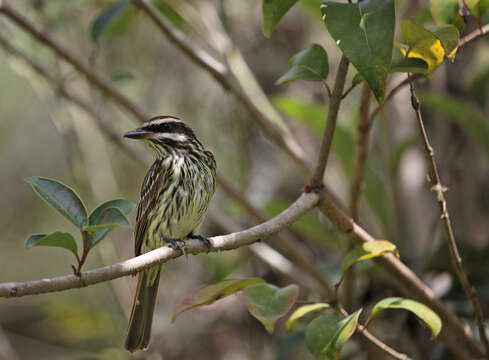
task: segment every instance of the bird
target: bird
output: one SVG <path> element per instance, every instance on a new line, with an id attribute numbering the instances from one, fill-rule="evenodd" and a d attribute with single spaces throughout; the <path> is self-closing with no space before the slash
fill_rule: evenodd
<path id="1" fill-rule="evenodd" d="M 205 218 L 209 203 L 214 193 L 216 185 L 216 163 L 213 153 L 204 147 L 188 124 L 174 116 L 155 116 L 145 122 L 140 127 L 123 134 L 125 138 L 143 140 L 154 149 L 156 158 L 144 178 L 137 210 L 134 238 L 135 257 L 167 244 L 177 250 L 181 250 L 186 238 L 201 240 L 210 250 L 211 246 L 210 239 L 193 233 Z M 157 265 L 139 273 L 138 281 L 127 332 L 125 347 L 128 351 L 146 350 L 149 345 L 154 311 L 156 302 L 161 270 L 161 266 Z"/>

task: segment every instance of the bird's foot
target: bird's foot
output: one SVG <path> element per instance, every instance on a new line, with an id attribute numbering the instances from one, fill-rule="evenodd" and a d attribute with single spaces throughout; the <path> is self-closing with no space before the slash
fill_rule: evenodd
<path id="1" fill-rule="evenodd" d="M 162 238 L 172 249 L 180 251 L 184 251 L 184 249 L 185 243 L 183 239 L 179 239 L 162 237 Z"/>
<path id="2" fill-rule="evenodd" d="M 188 238 L 193 239 L 195 239 L 199 240 L 210 250 L 212 246 L 211 241 L 207 238 L 203 236 L 200 235 L 190 234 L 189 233 Z"/>

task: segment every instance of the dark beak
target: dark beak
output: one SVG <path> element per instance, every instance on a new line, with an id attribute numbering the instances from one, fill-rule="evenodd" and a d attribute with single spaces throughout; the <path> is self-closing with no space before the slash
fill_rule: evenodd
<path id="1" fill-rule="evenodd" d="M 136 129 L 135 129 L 125 133 L 123 136 L 127 138 L 136 139 L 145 139 L 154 134 L 153 133 L 153 132 L 145 130 L 140 129 L 142 128 L 138 128 Z"/>

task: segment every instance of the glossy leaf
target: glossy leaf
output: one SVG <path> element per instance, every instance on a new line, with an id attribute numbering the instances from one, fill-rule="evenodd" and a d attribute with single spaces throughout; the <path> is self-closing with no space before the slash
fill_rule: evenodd
<path id="1" fill-rule="evenodd" d="M 304 316 L 310 313 L 320 311 L 330 307 L 330 305 L 326 303 L 314 303 L 316 304 L 311 304 L 302 306 L 296 309 L 289 318 L 285 325 L 286 331 L 290 333 L 295 322 Z"/>
<path id="2" fill-rule="evenodd" d="M 459 32 L 457 28 L 453 25 L 443 25 L 435 29 L 434 33 L 441 42 L 444 48 L 446 57 L 453 62 L 456 53 L 459 40 Z"/>
<path id="3" fill-rule="evenodd" d="M 71 234 L 63 232 L 55 232 L 46 236 L 45 234 L 32 235 L 27 239 L 26 244 L 26 248 L 31 248 L 35 246 L 47 246 L 63 248 L 73 252 L 76 256 L 77 252 L 77 245 L 75 240 Z"/>
<path id="4" fill-rule="evenodd" d="M 418 58 L 401 58 L 393 60 L 391 65 L 390 72 L 403 72 L 410 73 L 429 74 L 429 69 L 428 64 L 422 59 Z"/>
<path id="5" fill-rule="evenodd" d="M 178 315 L 185 311 L 201 306 L 211 304 L 220 299 L 227 296 L 244 289 L 250 286 L 266 282 L 260 278 L 250 278 L 248 279 L 230 279 L 221 281 L 221 282 L 204 287 L 186 297 L 174 310 L 172 317 L 172 323 Z"/>
<path id="6" fill-rule="evenodd" d="M 392 253 L 399 257 L 398 251 L 395 245 L 388 241 L 384 240 L 376 240 L 363 243 L 357 246 L 347 253 L 342 262 L 342 272 L 344 273 L 355 263 L 369 259 L 381 256 L 388 253 Z"/>
<path id="7" fill-rule="evenodd" d="M 422 105 L 431 108 L 444 115 L 459 126 L 469 135 L 471 139 L 481 147 L 485 153 L 489 156 L 489 125 L 483 114 L 478 110 L 476 105 L 463 101 L 451 96 L 442 94 L 419 92 L 418 95 Z"/>
<path id="8" fill-rule="evenodd" d="M 459 10 L 459 0 L 430 0 L 430 10 L 433 18 L 438 25 L 449 24 L 454 22 Z"/>
<path id="9" fill-rule="evenodd" d="M 329 72 L 328 54 L 320 45 L 314 44 L 293 56 L 289 61 L 289 71 L 277 80 L 276 84 L 279 85 L 288 83 L 294 80 L 321 81 L 325 81 Z"/>
<path id="10" fill-rule="evenodd" d="M 344 54 L 368 83 L 378 101 L 381 102 L 385 93 L 386 80 L 391 63 L 395 24 L 395 13 L 394 0 L 365 0 L 356 4 L 339 3 L 330 1 L 325 2 L 321 7 L 323 18 L 330 33 Z"/>
<path id="11" fill-rule="evenodd" d="M 263 0 L 262 8 L 263 16 L 263 33 L 268 39 L 281 19 L 286 13 L 298 0 Z"/>
<path id="12" fill-rule="evenodd" d="M 100 225 L 100 217 L 106 209 L 113 207 L 118 209 L 125 215 L 129 215 L 135 207 L 135 204 L 127 200 L 121 199 L 117 199 L 115 200 L 111 200 L 101 204 L 94 210 L 92 212 L 89 217 L 89 225 Z M 87 233 L 88 243 L 93 247 L 102 240 L 113 230 L 114 226 L 106 226 L 99 228 L 101 229 L 94 234 L 92 233 Z M 120 226 L 130 226 L 130 222 L 126 219 L 129 225 L 121 223 Z"/>
<path id="13" fill-rule="evenodd" d="M 284 288 L 279 288 L 270 284 L 260 284 L 255 286 L 247 287 L 244 291 L 248 309 L 251 315 L 252 315 L 261 322 L 269 333 L 273 333 L 275 322 L 289 311 L 295 302 L 299 293 L 299 289 L 297 285 L 291 285 Z"/>
<path id="14" fill-rule="evenodd" d="M 402 52 L 409 57 L 419 58 L 423 60 L 428 64 L 430 73 L 442 63 L 445 55 L 445 51 L 441 42 L 435 35 L 435 34 L 427 30 L 421 26 L 409 20 L 406 20 L 401 23 L 401 28 L 405 43 L 409 46 L 409 50 L 401 49 Z"/>
<path id="15" fill-rule="evenodd" d="M 83 230 L 91 233 L 96 232 L 103 229 L 112 228 L 120 226 L 130 227 L 130 223 L 124 214 L 119 208 L 114 207 L 110 207 L 105 209 L 98 217 L 97 222 L 84 227 Z"/>
<path id="16" fill-rule="evenodd" d="M 337 360 L 346 341 L 352 336 L 356 329 L 358 323 L 358 319 L 362 310 L 361 309 L 345 318 L 335 313 L 320 316 L 315 319 L 307 326 L 306 330 L 305 339 L 306 345 L 311 353 L 319 360 Z"/>
<path id="17" fill-rule="evenodd" d="M 92 24 L 91 29 L 91 36 L 93 41 L 97 41 L 102 34 L 123 15 L 125 10 L 130 6 L 130 0 L 123 0 L 109 6 L 105 9 L 97 16 Z"/>
<path id="18" fill-rule="evenodd" d="M 30 184 L 31 184 L 35 192 L 56 210 L 64 216 L 76 226 L 81 229 L 87 224 L 87 212 L 81 200 L 71 188 L 56 180 L 39 177 L 29 177 L 24 180 Z"/>
<path id="19" fill-rule="evenodd" d="M 435 338 L 441 330 L 442 324 L 440 319 L 438 315 L 425 305 L 413 300 L 397 297 L 392 297 L 381 300 L 377 303 L 372 310 L 370 317 L 371 318 L 380 311 L 387 309 L 402 309 L 407 310 L 413 313 L 427 325 L 430 329 L 432 333 L 431 339 Z"/>

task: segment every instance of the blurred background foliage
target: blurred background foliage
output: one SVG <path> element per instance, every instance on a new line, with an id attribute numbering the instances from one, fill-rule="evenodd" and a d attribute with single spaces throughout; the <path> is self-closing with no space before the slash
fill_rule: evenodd
<path id="1" fill-rule="evenodd" d="M 305 347 L 301 330 L 289 337 L 279 325 L 275 334 L 270 336 L 248 313 L 237 295 L 207 307 L 185 313 L 172 325 L 170 319 L 173 308 L 187 294 L 204 285 L 228 277 L 259 276 L 283 287 L 292 281 L 273 270 L 245 248 L 228 252 L 179 259 L 165 265 L 150 350 L 134 356 L 121 350 L 136 279 L 125 278 L 78 290 L 0 301 L 0 358 L 11 359 L 51 358 L 56 359 L 312 359 Z M 179 116 L 192 126 L 204 144 L 215 153 L 220 174 L 229 181 L 254 205 L 271 218 L 297 197 L 306 181 L 292 162 L 263 133 L 247 112 L 206 73 L 198 68 L 163 38 L 157 28 L 131 5 L 119 8 L 123 14 L 104 26 L 94 20 L 108 7 L 121 3 L 107 0 L 17 0 L 11 4 L 89 64 L 151 115 L 166 114 Z M 1 208 L 0 281 L 21 281 L 70 273 L 71 258 L 61 250 L 48 248 L 24 249 L 24 242 L 29 234 L 71 230 L 70 224 L 41 202 L 22 179 L 34 174 L 59 179 L 77 190 L 89 209 L 111 198 L 125 198 L 137 202 L 146 167 L 126 156 L 96 125 L 92 119 L 64 99 L 25 64 L 0 51 L 0 130 Z M 419 84 L 424 117 L 439 165 L 458 242 L 471 281 L 480 292 L 484 313 L 489 314 L 489 245 L 489 41 L 486 37 L 462 49 L 453 63 L 445 62 L 429 79 Z M 407 88 L 398 94 L 375 121 L 359 221 L 378 239 L 389 239 L 399 247 L 401 259 L 432 287 L 435 293 L 474 328 L 471 308 L 454 277 L 439 220 L 439 213 L 425 177 L 427 172 Z M 211 0 L 156 0 L 152 1 L 175 28 L 215 55 L 212 46 L 219 42 L 208 30 L 217 15 L 259 82 L 313 161 L 316 155 L 326 116 L 327 97 L 321 85 L 297 81 L 287 86 L 273 85 L 286 70 L 289 57 L 313 43 L 321 44 L 329 53 L 332 83 L 341 54 L 323 26 L 318 9 L 321 0 L 302 0 L 285 16 L 269 40 L 262 35 L 261 1 Z M 137 126 L 135 120 L 94 89 L 78 73 L 26 33 L 0 17 L 0 32 L 16 47 L 46 67 L 53 76 L 71 90 L 89 100 L 98 113 L 113 124 L 121 133 Z M 347 200 L 355 148 L 355 131 L 361 87 L 355 88 L 343 103 L 326 179 L 339 199 Z M 448 349 L 438 340 L 429 344 L 427 333 L 412 317 L 397 313 L 384 315 L 371 325 L 378 337 L 417 359 L 449 359 Z M 314 212 L 303 217 L 290 230 L 314 255 L 317 265 L 333 282 L 338 280 L 343 242 L 325 218 Z M 244 228 L 257 222 L 238 204 L 218 188 L 207 220 L 199 232 L 208 235 L 227 233 L 222 217 L 228 217 Z M 367 263 L 354 267 L 358 275 L 355 303 L 367 308 L 382 297 L 398 294 L 379 268 Z M 132 231 L 119 228 L 93 251 L 84 269 L 110 264 L 133 256 Z M 426 25 L 432 24 L 428 1 L 397 2 L 397 20 L 411 18 Z M 348 342 L 342 356 L 346 359 L 366 359 L 357 342 Z M 150 162 L 152 153 L 138 144 L 126 143 L 144 154 Z M 403 80 L 403 74 L 391 75 L 389 88 Z M 477 22 L 470 18 L 464 34 L 476 28 Z M 356 71 L 350 70 L 347 87 Z M 304 292 L 303 299 L 318 296 Z"/>

